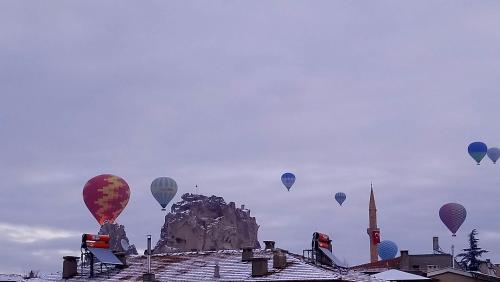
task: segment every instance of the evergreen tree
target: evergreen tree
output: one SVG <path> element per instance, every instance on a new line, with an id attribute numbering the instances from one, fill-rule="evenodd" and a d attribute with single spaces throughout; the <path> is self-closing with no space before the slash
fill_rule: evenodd
<path id="1" fill-rule="evenodd" d="M 469 238 L 469 248 L 463 249 L 464 252 L 457 255 L 457 258 L 461 258 L 460 264 L 464 266 L 466 270 L 471 271 L 479 271 L 479 266 L 482 261 L 480 258 L 483 254 L 489 252 L 486 250 L 484 250 L 478 246 L 479 239 L 475 237 L 479 234 L 477 232 L 474 228 L 468 236 Z"/>

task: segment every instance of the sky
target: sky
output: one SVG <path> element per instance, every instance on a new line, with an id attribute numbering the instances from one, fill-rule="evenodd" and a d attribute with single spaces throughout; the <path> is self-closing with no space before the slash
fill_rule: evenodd
<path id="1" fill-rule="evenodd" d="M 480 246 L 490 251 L 485 257 L 500 263 L 500 167 L 485 159 L 478 167 L 467 153 L 468 143 L 481 140 L 489 146 L 500 146 L 500 132 L 496 124 L 500 99 L 500 2 L 494 1 L 54 1 L 46 2 L 0 1 L 0 178 L 0 273 L 25 273 L 32 269 L 45 273 L 62 271 L 62 255 L 79 254 L 80 234 L 97 232 L 99 227 L 82 200 L 82 189 L 88 179 L 107 172 L 125 178 L 131 189 L 131 199 L 117 222 L 124 225 L 130 241 L 143 251 L 148 233 L 156 244 L 165 215 L 150 193 L 150 182 L 161 175 L 175 178 L 180 189 L 172 202 L 177 202 L 184 193 L 215 195 L 249 208 L 260 226 L 258 240 L 275 240 L 277 246 L 300 254 L 309 247 L 313 231 L 330 234 L 335 254 L 352 266 L 369 261 L 368 212 L 370 182 L 374 189 L 382 240 L 391 240 L 411 254 L 432 253 L 432 236 L 439 236 L 441 247 L 447 252 L 454 243 L 457 250 L 467 247 L 467 234 L 476 227 Z M 439 207 L 448 202 L 460 202 L 467 210 L 467 218 L 454 239 L 438 217 Z M 280 175 L 288 170 L 298 177 L 289 193 L 281 183 Z M 345 192 L 348 198 L 341 208 L 334 200 L 335 192 Z"/>

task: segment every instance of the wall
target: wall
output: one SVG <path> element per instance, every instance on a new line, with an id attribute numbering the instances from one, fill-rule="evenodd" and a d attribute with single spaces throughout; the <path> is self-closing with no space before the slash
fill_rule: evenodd
<path id="1" fill-rule="evenodd" d="M 467 277 L 452 273 L 443 273 L 445 274 L 436 275 L 428 278 L 439 279 L 439 282 L 471 282 L 480 281 L 482 280 L 477 280 L 471 277 Z"/>
<path id="2" fill-rule="evenodd" d="M 443 254 L 414 255 L 408 255 L 407 251 L 401 251 L 401 260 L 400 269 L 410 271 L 420 271 L 426 273 L 429 265 L 436 265 L 440 268 L 446 268 L 452 266 L 452 260 L 451 255 Z"/>

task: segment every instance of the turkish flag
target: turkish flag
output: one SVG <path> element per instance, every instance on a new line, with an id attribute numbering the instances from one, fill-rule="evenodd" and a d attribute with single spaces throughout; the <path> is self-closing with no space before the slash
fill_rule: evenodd
<path id="1" fill-rule="evenodd" d="M 329 243 L 323 242 L 319 242 L 319 247 L 328 249 L 329 247 Z"/>
<path id="2" fill-rule="evenodd" d="M 372 231 L 372 239 L 374 244 L 379 244 L 380 242 L 380 231 L 374 230 L 376 231 Z"/>

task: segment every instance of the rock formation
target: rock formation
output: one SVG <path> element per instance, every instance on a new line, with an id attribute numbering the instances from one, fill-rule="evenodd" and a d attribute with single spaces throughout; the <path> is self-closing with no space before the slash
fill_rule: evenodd
<path id="1" fill-rule="evenodd" d="M 251 217 L 249 210 L 242 208 L 236 208 L 234 201 L 227 204 L 222 197 L 213 196 L 209 197 L 201 195 L 191 194 L 186 193 L 181 197 L 182 201 L 172 205 L 171 212 L 165 216 L 165 223 L 161 230 L 160 239 L 153 250 L 154 254 L 179 251 L 206 250 L 235 249 L 246 247 L 260 248 L 257 236 L 259 225 L 257 225 L 255 217 Z"/>
<path id="2" fill-rule="evenodd" d="M 98 233 L 100 235 L 110 235 L 110 249 L 117 252 L 124 252 L 128 255 L 137 255 L 138 253 L 136 249 L 135 245 L 130 245 L 123 225 L 107 223 L 103 224 L 100 229 Z M 122 240 L 124 240 L 124 244 L 122 244 Z M 129 247 L 125 249 L 124 247 Z"/>

